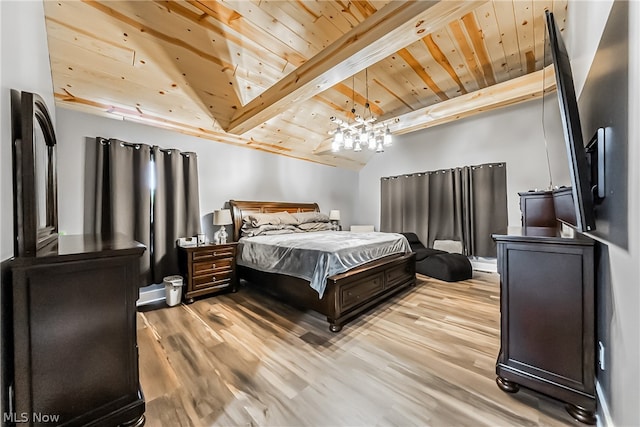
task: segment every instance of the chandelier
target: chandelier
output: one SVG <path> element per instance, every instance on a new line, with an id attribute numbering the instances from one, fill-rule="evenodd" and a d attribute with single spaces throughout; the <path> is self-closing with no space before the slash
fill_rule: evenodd
<path id="1" fill-rule="evenodd" d="M 332 144 L 332 151 L 337 152 L 341 150 L 352 150 L 359 153 L 365 147 L 378 153 L 384 152 L 384 148 L 392 145 L 392 136 L 388 126 L 383 123 L 376 123 L 376 119 L 371 112 L 368 96 L 368 72 L 365 68 L 365 102 L 362 116 L 356 115 L 355 102 L 355 76 L 352 77 L 352 106 L 351 113 L 354 118 L 353 122 L 343 120 L 334 116 L 330 118 L 331 123 L 336 123 L 337 127 L 329 132 L 333 135 Z"/>

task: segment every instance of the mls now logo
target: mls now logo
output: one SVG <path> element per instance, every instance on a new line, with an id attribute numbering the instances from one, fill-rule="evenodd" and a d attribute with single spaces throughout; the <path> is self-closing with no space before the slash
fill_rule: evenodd
<path id="1" fill-rule="evenodd" d="M 14 413 L 3 413 L 3 422 L 6 423 L 16 423 L 14 424 L 31 422 L 34 423 L 58 423 L 60 420 L 60 415 L 56 414 L 48 414 L 37 412 L 29 413 L 25 412 L 19 413 L 12 412 Z"/>

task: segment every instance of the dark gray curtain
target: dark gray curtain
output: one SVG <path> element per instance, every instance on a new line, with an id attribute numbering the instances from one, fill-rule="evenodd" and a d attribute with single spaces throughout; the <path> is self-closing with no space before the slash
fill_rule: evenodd
<path id="1" fill-rule="evenodd" d="M 496 257 L 496 246 L 494 241 L 490 238 L 491 234 L 506 234 L 508 222 L 507 211 L 506 166 L 503 162 L 499 163 L 471 167 L 469 177 L 469 198 L 468 205 L 469 229 L 466 235 L 466 247 L 470 254 L 477 256 Z"/>
<path id="2" fill-rule="evenodd" d="M 425 220 L 423 212 L 419 213 L 416 221 L 423 221 L 427 222 L 428 237 L 426 242 L 427 246 L 432 247 L 435 240 L 453 240 L 462 241 L 464 246 L 463 225 L 463 220 L 464 216 L 463 207 L 463 177 L 460 169 L 448 169 L 428 173 L 429 181 L 429 208 Z"/>
<path id="3" fill-rule="evenodd" d="M 161 282 L 164 276 L 179 273 L 176 246 L 177 237 L 194 236 L 200 232 L 197 160 L 195 153 L 182 153 L 177 150 L 165 150 L 143 144 L 133 144 L 113 139 L 97 138 L 95 201 L 94 212 L 90 232 L 108 235 L 120 233 L 148 246 L 141 260 L 141 286 Z M 151 187 L 154 176 L 155 188 Z"/>
<path id="4" fill-rule="evenodd" d="M 402 185 L 402 181 L 401 177 L 389 177 L 391 178 L 381 180 L 381 197 L 382 201 L 381 206 L 382 211 L 381 216 L 381 231 L 385 231 L 389 232 L 395 230 L 399 230 L 403 228 L 402 222 L 403 218 L 403 207 L 402 200 L 403 196 Z"/>
<path id="5" fill-rule="evenodd" d="M 179 273 L 176 245 L 177 237 L 194 236 L 200 232 L 198 175 L 197 170 L 197 157 L 195 153 L 182 153 L 176 149 L 166 150 L 153 146 L 154 166 L 156 185 L 153 203 L 153 243 L 152 250 L 153 276 L 154 283 L 160 283 L 165 276 Z"/>
<path id="6" fill-rule="evenodd" d="M 89 232 L 109 236 L 120 234 L 127 236 L 143 244 L 149 248 L 151 243 L 151 193 L 150 180 L 151 164 L 150 159 L 151 147 L 144 144 L 132 144 L 114 139 L 108 140 L 101 138 L 97 138 L 96 165 L 94 221 Z M 141 283 L 145 285 L 151 282 L 151 261 L 149 249 L 142 256 L 140 265 Z"/>
<path id="7" fill-rule="evenodd" d="M 506 169 L 505 163 L 499 163 L 411 174 L 397 177 L 386 177 L 381 179 L 381 230 L 395 232 L 415 232 L 427 246 L 432 247 L 435 240 L 461 240 L 466 256 L 496 256 L 495 245 L 490 235 L 494 233 L 505 233 L 507 226 Z"/>

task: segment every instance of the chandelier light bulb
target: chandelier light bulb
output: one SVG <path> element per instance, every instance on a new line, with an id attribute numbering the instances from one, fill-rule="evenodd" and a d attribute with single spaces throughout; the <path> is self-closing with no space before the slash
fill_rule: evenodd
<path id="1" fill-rule="evenodd" d="M 383 143 L 384 141 L 384 146 L 391 146 L 393 141 L 391 133 L 388 126 L 388 124 L 385 130 L 384 137 Z"/>
<path id="2" fill-rule="evenodd" d="M 353 137 L 350 132 L 347 131 L 345 136 L 344 137 L 344 145 L 345 149 L 352 149 L 353 147 Z"/>
<path id="3" fill-rule="evenodd" d="M 373 130 L 369 132 L 368 137 L 368 147 L 370 150 L 374 150 L 376 147 L 376 139 Z"/>
<path id="4" fill-rule="evenodd" d="M 362 151 L 362 147 L 359 140 L 356 140 L 355 145 L 353 149 L 354 152 L 358 152 Z"/>
<path id="5" fill-rule="evenodd" d="M 338 144 L 342 144 L 344 140 L 344 136 L 341 128 L 339 127 L 338 126 L 334 135 L 334 141 L 338 143 Z"/>
<path id="6" fill-rule="evenodd" d="M 376 149 L 376 153 L 380 153 L 384 152 L 384 150 L 382 140 L 379 139 L 377 143 Z"/>

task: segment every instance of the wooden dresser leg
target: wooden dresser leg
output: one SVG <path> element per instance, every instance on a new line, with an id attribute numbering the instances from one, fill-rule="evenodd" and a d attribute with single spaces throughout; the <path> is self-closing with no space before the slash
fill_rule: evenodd
<path id="1" fill-rule="evenodd" d="M 502 391 L 510 393 L 515 393 L 519 391 L 519 385 L 500 376 L 496 376 L 496 382 L 498 386 Z"/>
<path id="2" fill-rule="evenodd" d="M 335 333 L 341 331 L 343 327 L 342 325 L 337 324 L 330 322 L 330 323 L 329 327 L 330 331 Z"/>
<path id="3" fill-rule="evenodd" d="M 140 417 L 122 424 L 121 423 L 121 427 L 141 427 L 145 425 L 146 420 L 144 415 L 141 415 Z"/>
<path id="4" fill-rule="evenodd" d="M 576 405 L 571 404 L 567 404 L 565 407 L 568 413 L 574 418 L 579 421 L 583 423 L 592 425 L 596 424 L 596 419 L 594 411 L 591 411 Z"/>

